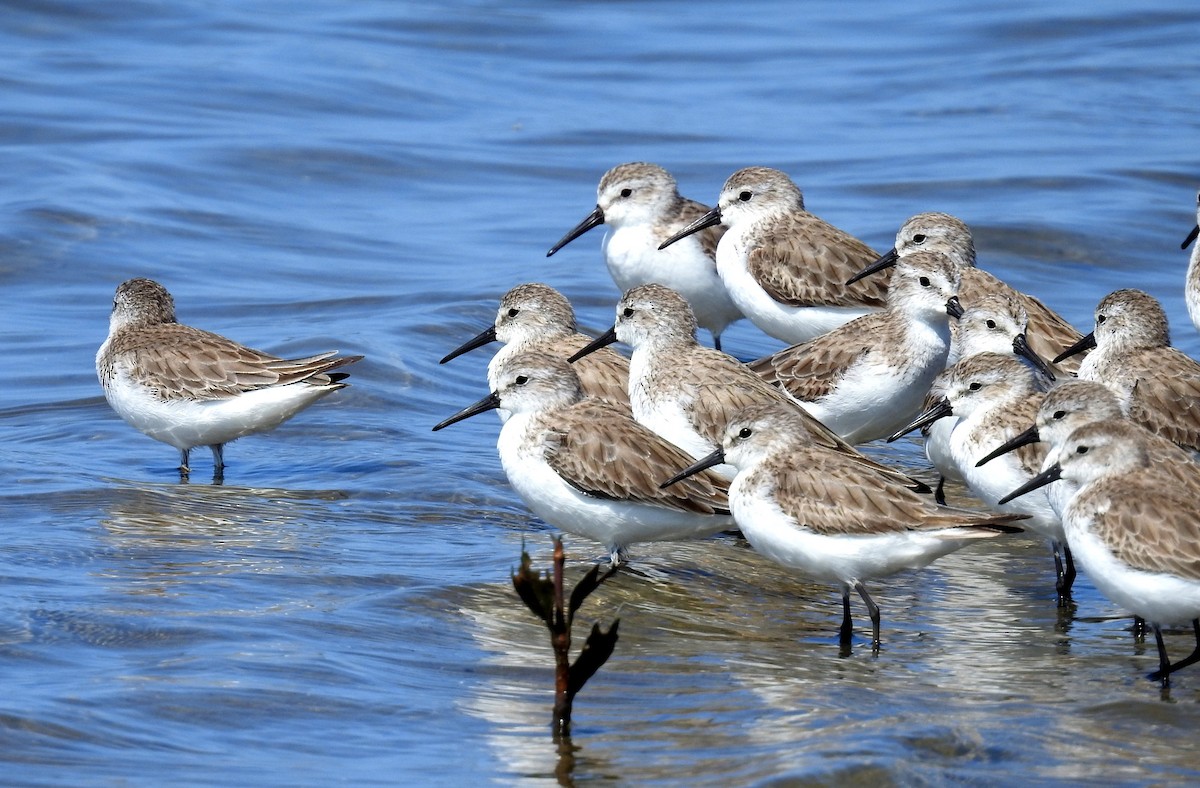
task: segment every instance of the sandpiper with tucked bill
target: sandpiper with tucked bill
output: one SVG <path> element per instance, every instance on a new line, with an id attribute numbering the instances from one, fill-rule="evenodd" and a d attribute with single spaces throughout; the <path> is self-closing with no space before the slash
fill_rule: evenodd
<path id="1" fill-rule="evenodd" d="M 1015 290 L 993 275 L 976 267 L 976 254 L 972 235 L 966 224 L 956 217 L 940 212 L 928 212 L 915 215 L 906 221 L 898 231 L 894 247 L 848 280 L 848 284 L 860 282 L 874 274 L 885 271 L 906 255 L 918 251 L 939 251 L 949 256 L 961 269 L 960 298 L 965 308 L 987 293 L 1007 294 L 1019 300 L 1028 317 L 1027 339 L 1032 350 L 1041 358 L 1052 358 L 1062 348 L 1077 341 L 1081 335 L 1073 326 L 1035 297 Z M 1074 374 L 1078 365 L 1078 360 L 1066 360 L 1061 371 Z"/>
<path id="2" fill-rule="evenodd" d="M 751 322 L 768 335 L 789 343 L 805 342 L 851 320 L 885 307 L 887 280 L 871 280 L 847 286 L 846 281 L 854 273 L 878 257 L 865 243 L 805 210 L 803 193 L 784 172 L 766 167 L 747 167 L 732 174 L 722 188 L 717 206 L 665 241 L 663 249 L 707 228 L 722 224 L 727 228 L 716 249 L 717 272 L 734 303 Z"/>
<path id="3" fill-rule="evenodd" d="M 718 449 L 662 483 L 666 489 L 713 465 L 729 462 L 739 471 L 729 489 L 730 507 L 740 530 L 757 552 L 812 579 L 835 584 L 841 589 L 843 617 L 838 636 L 844 650 L 849 648 L 853 632 L 849 597 L 850 589 L 856 590 L 867 607 L 872 623 L 872 647 L 880 648 L 880 612 L 864 582 L 926 564 L 977 539 L 1022 530 L 1009 524 L 1026 516 L 1009 513 L 985 513 L 942 506 L 900 484 L 889 483 L 842 454 L 811 445 L 800 416 L 776 403 L 753 405 L 731 418 Z"/>
<path id="4" fill-rule="evenodd" d="M 657 283 L 668 286 L 680 293 L 692 307 L 698 324 L 712 334 L 715 346 L 721 348 L 721 336 L 726 327 L 743 316 L 731 299 L 716 270 L 715 252 L 724 228 L 714 226 L 697 233 L 686 241 L 664 249 L 659 246 L 674 233 L 708 211 L 708 207 L 680 195 L 674 177 L 659 165 L 642 162 L 620 164 L 605 173 L 597 187 L 597 208 L 546 252 L 548 257 L 594 227 L 604 224 L 607 228 L 602 247 L 609 273 L 622 293 L 642 284 Z"/>
<path id="5" fill-rule="evenodd" d="M 1154 630 L 1160 668 L 1148 676 L 1168 687 L 1171 674 L 1200 660 L 1200 521 L 1195 504 L 1200 498 L 1200 468 L 1184 477 L 1164 477 L 1150 461 L 1143 431 L 1135 425 L 1117 421 L 1092 423 L 1075 430 L 1050 458 L 1044 471 L 1000 500 L 1005 503 L 1046 485 L 1066 480 L 1078 488 L 1063 510 L 1063 530 L 1076 559 L 1098 590 L 1114 603 L 1149 622 Z M 1191 622 L 1197 644 L 1190 656 L 1171 664 L 1164 642 L 1162 625 Z"/>
<path id="6" fill-rule="evenodd" d="M 544 352 L 527 351 L 509 357 L 496 368 L 496 388 L 487 396 L 435 425 L 434 432 L 481 412 L 501 408 L 512 414 L 501 429 L 496 447 L 509 482 L 533 513 L 552 526 L 599 542 L 607 550 L 614 565 L 624 560 L 627 545 L 640 542 L 680 540 L 707 536 L 734 526 L 728 511 L 727 482 L 713 472 L 694 480 L 694 484 L 669 491 L 660 490 L 657 483 L 674 469 L 690 462 L 690 456 L 632 419 L 629 414 L 605 402 L 584 397 L 578 375 L 565 359 Z"/>
<path id="7" fill-rule="evenodd" d="M 540 350 L 565 358 L 589 344 L 593 338 L 577 332 L 574 311 L 569 301 L 557 290 L 542 283 L 527 283 L 512 288 L 501 298 L 494 324 L 443 357 L 439 363 L 444 364 L 465 353 L 495 341 L 504 343 L 489 362 L 487 377 L 490 391 L 497 388 L 496 370 L 511 356 L 530 350 Z M 629 360 L 612 350 L 590 356 L 576 368 L 585 396 L 597 398 L 627 410 L 629 406 L 628 390 Z"/>
<path id="8" fill-rule="evenodd" d="M 328 394 L 345 387 L 346 373 L 333 371 L 364 358 L 360 355 L 338 356 L 334 350 L 303 358 L 286 359 L 251 349 L 225 337 L 176 322 L 173 297 L 159 282 L 144 278 L 134 278 L 119 284 L 114 297 L 109 333 L 96 356 L 96 371 L 106 399 L 121 418 L 141 432 L 180 450 L 180 475 L 189 475 L 189 451 L 196 446 L 210 446 L 214 460 L 214 476 L 221 479 L 224 470 L 223 445 L 240 437 L 272 429 Z"/>

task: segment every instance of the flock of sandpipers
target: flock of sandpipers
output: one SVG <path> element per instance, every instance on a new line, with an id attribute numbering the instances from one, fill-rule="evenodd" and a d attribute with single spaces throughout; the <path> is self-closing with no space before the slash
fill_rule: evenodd
<path id="1" fill-rule="evenodd" d="M 805 210 L 802 193 L 782 171 L 750 167 L 729 176 L 713 209 L 680 196 L 673 176 L 653 163 L 614 166 L 600 181 L 596 208 L 549 251 L 550 256 L 594 227 L 605 224 L 604 257 L 621 292 L 613 327 L 596 339 L 577 332 L 572 305 L 547 284 L 519 284 L 502 296 L 494 324 L 443 358 L 442 363 L 496 340 L 503 344 L 487 367 L 489 395 L 434 426 L 435 430 L 490 409 L 500 413 L 499 459 L 512 486 L 536 515 L 556 528 L 600 542 L 617 565 L 633 543 L 697 538 L 737 528 L 757 551 L 809 578 L 838 585 L 843 599 L 840 643 L 851 644 L 850 591 L 857 591 L 871 616 L 873 648 L 878 649 L 880 613 L 864 582 L 929 562 L 975 540 L 1028 529 L 1048 538 L 1054 553 L 1058 604 L 1068 605 L 1077 560 L 1102 594 L 1152 626 L 1158 650 L 1157 681 L 1200 659 L 1200 464 L 1200 365 L 1169 345 L 1166 316 L 1154 298 L 1139 290 L 1120 289 L 1099 301 L 1093 331 L 1084 336 L 1045 305 L 976 267 L 972 236 L 963 221 L 943 213 L 920 213 L 901 225 L 894 248 L 883 255 Z M 328 354 L 285 360 L 175 322 L 172 298 L 156 281 L 135 278 L 117 288 L 109 335 L 97 356 L 97 372 L 110 405 L 135 428 L 180 450 L 185 475 L 191 447 L 211 446 L 219 475 L 224 442 L 269 429 L 345 383 L 339 368 L 362 357 Z M 947 506 L 938 490 L 861 453 L 855 445 L 921 430 L 928 458 L 943 478 L 959 480 L 989 508 L 986 512 Z M 722 331 L 741 317 L 791 346 L 747 365 L 719 350 Z M 1196 650 L 1176 663 L 1169 662 L 1160 627 L 1189 621 L 1196 634 Z M 1200 327 L 1200 248 L 1193 251 L 1187 277 L 1187 307 Z M 712 332 L 715 349 L 697 342 L 697 326 Z M 616 341 L 633 348 L 628 358 L 607 347 Z"/>

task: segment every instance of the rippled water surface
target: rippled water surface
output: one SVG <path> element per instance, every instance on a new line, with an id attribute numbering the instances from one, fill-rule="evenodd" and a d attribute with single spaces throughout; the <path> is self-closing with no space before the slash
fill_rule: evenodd
<path id="1" fill-rule="evenodd" d="M 598 176 L 620 161 L 654 160 L 677 174 L 684 194 L 712 202 L 727 174 L 750 163 L 784 168 L 804 189 L 809 208 L 883 250 L 904 218 L 923 210 L 948 210 L 973 225 L 981 264 L 1085 326 L 1097 299 L 1117 287 L 1137 285 L 1163 300 L 1183 350 L 1200 354 L 1182 299 L 1183 238 L 1196 218 L 1199 8 L 1192 2 L 1048 4 L 1034 2 L 859 4 L 693 3 L 104 3 L 6 2 L 0 36 L 0 163 L 5 206 L 0 252 L 7 383 L 0 392 L 4 516 L 0 544 L 0 755 L 6 784 L 650 783 L 731 785 L 791 780 L 828 784 L 1197 780 L 1200 670 L 1183 671 L 1166 697 L 1143 676 L 1156 665 L 1153 645 L 1135 644 L 1124 616 L 1081 579 L 1073 614 L 1055 610 L 1048 550 L 1032 538 L 982 545 L 872 586 L 883 611 L 885 649 L 872 658 L 862 633 L 848 658 L 837 654 L 837 593 L 789 576 L 731 537 L 635 550 L 636 572 L 619 574 L 588 601 L 583 618 L 622 619 L 617 652 L 580 695 L 569 747 L 550 738 L 551 658 L 542 627 L 517 602 L 507 578 L 526 542 L 540 567 L 549 563 L 549 527 L 531 518 L 505 481 L 495 454 L 496 421 L 486 416 L 433 435 L 430 425 L 484 393 L 484 352 L 439 367 L 436 359 L 487 324 L 500 294 L 519 281 L 543 280 L 565 291 L 590 329 L 608 326 L 617 293 L 600 261 L 598 230 L 547 260 L 544 251 L 593 207 Z M 175 451 L 126 427 L 102 401 L 92 368 L 116 284 L 132 276 L 153 276 L 173 291 L 181 319 L 276 352 L 299 355 L 333 348 L 366 355 L 348 387 L 273 432 L 229 445 L 224 486 L 209 486 L 207 451 L 197 451 L 190 485 L 178 483 Z M 726 348 L 747 359 L 778 346 L 743 322 L 727 332 Z M 917 443 L 869 449 L 912 472 L 927 473 Z M 570 573 L 581 574 L 600 547 L 569 538 Z M 1190 637 L 1179 632 L 1168 645 L 1186 653 Z"/>

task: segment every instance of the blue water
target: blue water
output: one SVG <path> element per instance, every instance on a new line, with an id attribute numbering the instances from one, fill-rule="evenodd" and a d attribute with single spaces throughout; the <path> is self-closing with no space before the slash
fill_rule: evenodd
<path id="1" fill-rule="evenodd" d="M 1082 580 L 1073 617 L 1054 610 L 1048 552 L 1032 538 L 964 552 L 873 587 L 884 612 L 884 651 L 837 657 L 835 593 L 795 580 L 731 539 L 639 549 L 639 574 L 619 575 L 588 601 L 583 618 L 622 619 L 616 654 L 579 696 L 572 749 L 560 749 L 549 737 L 550 656 L 543 631 L 507 585 L 524 541 L 544 567 L 551 529 L 532 519 L 506 484 L 495 455 L 496 420 L 482 417 L 433 435 L 429 426 L 484 393 L 482 352 L 440 368 L 436 359 L 487 324 L 502 292 L 521 281 L 546 280 L 571 297 L 586 327 L 606 328 L 617 293 L 600 262 L 598 230 L 548 260 L 544 251 L 593 207 L 598 176 L 620 161 L 653 160 L 675 173 L 685 194 L 711 203 L 729 172 L 752 163 L 783 168 L 803 187 L 809 209 L 885 251 L 902 220 L 925 209 L 953 212 L 974 227 L 981 264 L 1085 327 L 1100 296 L 1137 285 L 1164 301 L 1180 348 L 1200 355 L 1182 300 L 1183 238 L 1195 220 L 1199 7 L 1189 2 L 844 4 L 692 3 L 112 3 L 6 2 L 0 27 L 0 170 L 5 209 L 0 238 L 1 334 L 10 364 L 0 398 L 3 535 L 0 539 L 0 758 L 8 785 L 147 785 L 641 782 L 662 784 L 1037 782 L 1194 782 L 1200 671 L 1180 673 L 1168 698 L 1141 676 L 1155 665 L 1154 648 L 1134 644 L 1120 613 Z M 132 276 L 153 276 L 175 293 L 180 319 L 278 353 L 330 350 L 365 354 L 348 387 L 273 432 L 229 445 L 224 486 L 209 486 L 203 450 L 188 485 L 179 484 L 174 450 L 135 433 L 106 407 L 92 371 L 116 284 Z M 726 349 L 750 358 L 777 346 L 744 322 L 726 333 Z M 925 467 L 915 442 L 871 450 L 915 472 Z M 567 540 L 576 573 L 599 554 L 599 546 Z"/>

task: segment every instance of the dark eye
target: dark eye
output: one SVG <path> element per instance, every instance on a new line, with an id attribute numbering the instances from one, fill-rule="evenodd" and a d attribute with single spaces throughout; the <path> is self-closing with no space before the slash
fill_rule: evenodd
<path id="1" fill-rule="evenodd" d="M 978 382 L 973 382 L 968 386 L 969 390 L 974 391 L 978 391 L 982 388 L 982 384 Z"/>
<path id="2" fill-rule="evenodd" d="M 919 245 L 924 243 L 927 239 L 927 236 L 924 234 L 915 234 L 912 239 L 914 243 Z"/>
<path id="3" fill-rule="evenodd" d="M 1097 315 L 1096 320 L 1097 325 L 1102 324 L 1106 321 L 1106 316 L 1102 314 L 1101 315 Z"/>
<path id="4" fill-rule="evenodd" d="M 1089 450 L 1089 446 L 1079 446 L 1076 451 L 1079 455 L 1086 454 Z"/>
<path id="5" fill-rule="evenodd" d="M 743 191 L 738 194 L 738 199 L 743 202 L 747 202 L 751 200 L 753 195 L 751 191 Z"/>
<path id="6" fill-rule="evenodd" d="M 744 427 L 739 431 L 738 436 L 739 438 L 744 439 L 749 438 L 754 432 L 748 427 Z"/>
<path id="7" fill-rule="evenodd" d="M 994 320 L 990 319 L 986 321 L 986 326 L 990 329 L 995 329 L 997 326 Z"/>
<path id="8" fill-rule="evenodd" d="M 631 317 L 634 313 L 634 309 L 631 307 L 626 307 L 622 312 L 622 317 Z"/>
<path id="9" fill-rule="evenodd" d="M 521 386 L 522 386 L 528 383 L 529 379 L 526 375 L 518 375 L 515 379 L 515 384 Z"/>
<path id="10" fill-rule="evenodd" d="M 518 315 L 520 311 L 518 308 L 510 308 L 507 312 L 507 317 L 514 317 Z"/>
<path id="11" fill-rule="evenodd" d="M 1055 420 L 1060 420 L 1064 418 L 1067 413 L 1063 410 L 1058 410 L 1053 413 L 1052 418 Z"/>
<path id="12" fill-rule="evenodd" d="M 625 188 L 621 190 L 620 195 L 621 197 L 626 198 L 630 197 L 634 191 L 630 188 Z"/>
<path id="13" fill-rule="evenodd" d="M 919 282 L 922 287 L 930 287 L 931 283 L 929 278 L 925 276 L 919 277 Z"/>

